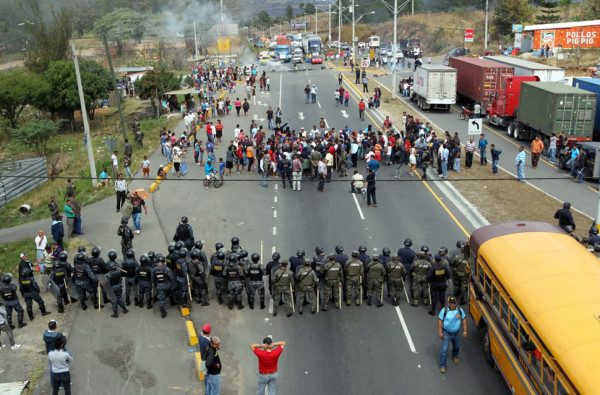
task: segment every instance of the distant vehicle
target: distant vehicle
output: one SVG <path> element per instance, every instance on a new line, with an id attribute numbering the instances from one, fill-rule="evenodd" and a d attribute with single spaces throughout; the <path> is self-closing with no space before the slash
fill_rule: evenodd
<path id="1" fill-rule="evenodd" d="M 364 49 L 366 47 L 366 43 L 364 42 L 358 42 L 358 44 L 357 44 L 359 49 Z"/>
<path id="2" fill-rule="evenodd" d="M 334 42 L 329 42 L 328 45 L 330 48 L 339 48 L 340 46 L 340 45 L 339 41 L 332 41 Z"/>
<path id="3" fill-rule="evenodd" d="M 293 58 L 293 63 L 295 64 L 304 62 L 303 61 L 303 57 L 302 53 L 298 54 L 299 53 L 294 53 Z"/>
<path id="4" fill-rule="evenodd" d="M 449 61 L 450 57 L 456 57 L 465 56 L 471 53 L 470 49 L 468 48 L 458 47 L 453 49 L 447 53 L 443 62 L 444 65 L 449 65 Z"/>
<path id="5" fill-rule="evenodd" d="M 261 57 L 259 61 L 259 63 L 267 63 L 271 61 L 271 58 L 268 56 L 264 57 Z"/>
<path id="6" fill-rule="evenodd" d="M 380 37 L 375 35 L 374 36 L 370 36 L 368 39 L 368 46 L 371 48 L 378 48 L 380 45 Z"/>
<path id="7" fill-rule="evenodd" d="M 322 64 L 323 62 L 323 60 L 321 56 L 314 56 L 312 57 L 311 58 L 311 64 Z"/>
<path id="8" fill-rule="evenodd" d="M 582 151 L 586 153 L 583 171 L 583 178 L 590 179 L 600 179 L 600 168 L 595 165 L 596 157 L 600 157 L 600 142 L 580 142 L 575 145 Z M 561 147 L 560 151 L 557 153 L 558 163 L 558 167 L 562 169 L 570 169 L 571 167 L 567 163 L 570 158 L 570 148 Z"/>
<path id="9" fill-rule="evenodd" d="M 341 42 L 341 50 L 346 51 L 350 49 L 350 47 L 348 43 L 343 42 L 342 44 Z"/>
<path id="10" fill-rule="evenodd" d="M 449 111 L 451 106 L 456 103 L 456 95 L 457 73 L 456 69 L 444 66 L 436 65 L 423 65 L 416 68 L 414 75 L 415 82 L 410 91 L 410 101 L 417 100 L 418 108 L 426 110 L 433 109 L 441 109 Z"/>
<path id="11" fill-rule="evenodd" d="M 409 39 L 403 39 L 399 40 L 399 47 L 404 53 L 404 57 L 411 57 L 422 56 L 423 54 L 421 45 L 420 40 L 415 38 Z"/>

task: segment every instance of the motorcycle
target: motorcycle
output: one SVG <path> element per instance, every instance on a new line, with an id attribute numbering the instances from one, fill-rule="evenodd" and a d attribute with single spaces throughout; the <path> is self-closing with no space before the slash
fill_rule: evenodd
<path id="1" fill-rule="evenodd" d="M 462 110 L 459 115 L 460 119 L 463 120 L 468 120 L 473 117 L 473 111 L 468 108 L 464 106 L 462 106 Z"/>

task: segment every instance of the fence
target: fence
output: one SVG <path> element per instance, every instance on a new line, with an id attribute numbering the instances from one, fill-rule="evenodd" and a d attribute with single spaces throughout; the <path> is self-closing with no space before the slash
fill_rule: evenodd
<path id="1" fill-rule="evenodd" d="M 45 157 L 37 157 L 11 162 L 4 162 L 0 163 L 0 207 L 4 207 L 8 203 L 44 183 L 48 181 L 47 170 L 47 163 Z"/>

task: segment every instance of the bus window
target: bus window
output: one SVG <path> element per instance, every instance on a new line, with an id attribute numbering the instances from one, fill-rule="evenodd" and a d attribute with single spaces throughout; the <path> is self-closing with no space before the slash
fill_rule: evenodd
<path id="1" fill-rule="evenodd" d="M 478 277 L 480 285 L 483 287 L 484 283 L 483 277 L 484 275 L 483 267 L 481 263 L 479 263 L 478 268 Z"/>
<path id="2" fill-rule="evenodd" d="M 559 378 L 557 385 L 557 395 L 568 395 L 568 391 L 567 391 L 562 383 L 562 382 Z"/>
<path id="3" fill-rule="evenodd" d="M 513 312 L 512 310 L 510 313 L 510 319 L 511 333 L 516 341 L 517 338 L 518 340 L 518 323 L 519 323 L 518 319 Z"/>
<path id="4" fill-rule="evenodd" d="M 492 295 L 491 286 L 491 282 L 490 278 L 486 273 L 485 278 L 485 291 L 489 298 L 491 299 Z"/>
<path id="5" fill-rule="evenodd" d="M 546 389 L 550 394 L 554 394 L 555 384 L 555 374 L 554 372 L 547 363 L 547 361 L 544 357 L 543 364 L 543 382 Z"/>
<path id="6" fill-rule="evenodd" d="M 500 309 L 500 295 L 497 287 L 494 284 L 493 291 L 493 304 L 497 312 L 499 313 Z"/>
<path id="7" fill-rule="evenodd" d="M 506 326 L 508 327 L 508 306 L 506 300 L 503 298 L 502 297 L 501 304 L 501 319 Z"/>
<path id="8" fill-rule="evenodd" d="M 540 351 L 536 348 L 534 352 L 533 351 L 532 362 L 533 369 L 536 374 L 539 378 L 540 374 L 541 368 L 541 355 Z"/>
<path id="9" fill-rule="evenodd" d="M 529 341 L 529 336 L 523 326 L 521 326 L 520 329 L 520 336 L 519 343 L 521 346 L 522 353 L 526 360 L 530 362 L 530 353 L 526 349 L 524 345 Z"/>

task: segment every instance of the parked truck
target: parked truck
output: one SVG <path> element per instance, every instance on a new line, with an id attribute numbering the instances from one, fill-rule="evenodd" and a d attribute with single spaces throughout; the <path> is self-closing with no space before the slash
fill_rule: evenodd
<path id="1" fill-rule="evenodd" d="M 505 128 L 515 119 L 517 110 L 518 110 L 520 101 L 521 86 L 522 82 L 530 82 L 539 81 L 539 77 L 535 76 L 509 76 L 502 80 L 497 89 L 491 105 L 486 108 L 486 116 L 488 123 Z"/>
<path id="2" fill-rule="evenodd" d="M 587 91 L 595 93 L 600 95 L 600 79 L 595 78 L 581 77 L 575 77 L 573 80 L 573 86 Z M 596 105 L 596 111 L 594 125 L 594 141 L 600 141 L 600 100 Z"/>
<path id="3" fill-rule="evenodd" d="M 432 109 L 441 109 L 449 111 L 452 104 L 456 103 L 456 95 L 457 73 L 456 69 L 447 66 L 427 64 L 417 67 L 413 77 L 413 85 L 411 89 L 410 96 L 411 101 L 417 100 L 418 107 L 425 110 Z"/>
<path id="4" fill-rule="evenodd" d="M 284 36 L 278 36 L 276 39 L 275 51 L 281 62 L 289 62 L 291 59 L 291 40 Z"/>
<path id="5" fill-rule="evenodd" d="M 316 54 L 320 54 L 322 49 L 322 42 L 320 36 L 316 35 L 309 35 L 307 38 L 307 46 L 304 52 L 312 55 L 316 53 Z"/>
<path id="6" fill-rule="evenodd" d="M 457 70 L 457 99 L 461 99 L 466 100 L 472 103 L 477 102 L 484 108 L 491 106 L 498 88 L 501 81 L 514 74 L 514 68 L 511 66 L 507 66 L 487 60 L 469 57 L 451 57 L 449 61 L 449 66 Z"/>
<path id="7" fill-rule="evenodd" d="M 508 134 L 517 139 L 532 139 L 538 135 L 542 140 L 546 150 L 549 145 L 549 139 L 552 132 L 557 136 L 564 132 L 568 142 L 592 141 L 598 94 L 555 82 L 521 82 L 520 105 L 516 112 L 515 119 L 508 125 Z"/>
<path id="8" fill-rule="evenodd" d="M 564 83 L 564 79 L 566 74 L 566 70 L 561 68 L 535 62 L 525 60 L 511 56 L 484 56 L 484 59 L 510 66 L 514 67 L 514 75 L 517 76 L 538 77 L 541 82 L 559 82 Z"/>

